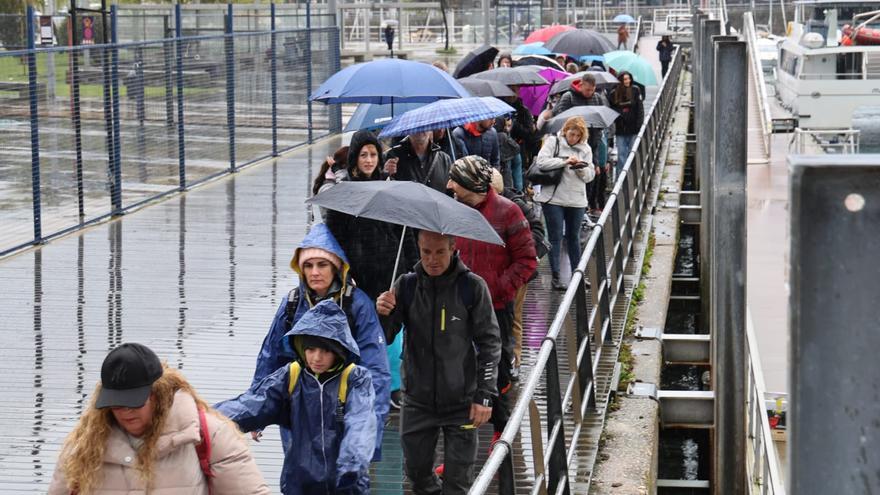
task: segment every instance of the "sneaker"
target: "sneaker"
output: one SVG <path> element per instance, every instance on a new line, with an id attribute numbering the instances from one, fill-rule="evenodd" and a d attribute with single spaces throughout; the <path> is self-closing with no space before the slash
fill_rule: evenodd
<path id="1" fill-rule="evenodd" d="M 390 407 L 396 410 L 400 410 L 402 405 L 402 392 L 399 390 L 393 390 L 390 395 Z"/>
<path id="2" fill-rule="evenodd" d="M 510 373 L 511 375 L 511 381 L 515 382 L 519 382 L 520 371 L 520 367 L 518 366 L 513 366 Z"/>
<path id="3" fill-rule="evenodd" d="M 562 281 L 559 277 L 553 277 L 551 281 L 551 287 L 553 290 L 564 291 L 568 288 L 567 284 Z"/>
<path id="4" fill-rule="evenodd" d="M 445 464 L 439 464 L 434 470 L 434 474 L 438 477 L 442 479 L 444 474 L 445 468 Z"/>

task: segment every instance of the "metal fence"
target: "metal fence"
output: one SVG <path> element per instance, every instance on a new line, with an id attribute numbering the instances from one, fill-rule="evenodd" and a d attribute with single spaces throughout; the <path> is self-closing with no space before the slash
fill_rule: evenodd
<path id="1" fill-rule="evenodd" d="M 70 47 L 34 48 L 32 38 L 30 49 L 0 53 L 0 142 L 5 152 L 0 160 L 0 222 L 4 227 L 0 243 L 0 256 L 132 209 L 145 202 L 178 191 L 341 129 L 338 107 L 312 106 L 308 99 L 310 92 L 339 68 L 338 34 L 335 27 L 234 33 L 235 19 L 229 6 L 225 34 L 206 36 L 178 36 L 163 40 Z M 112 29 L 114 42 L 119 29 Z"/>
<path id="2" fill-rule="evenodd" d="M 641 271 L 631 263 L 636 259 L 640 223 L 647 211 L 648 195 L 657 168 L 664 135 L 673 112 L 677 86 L 684 65 L 681 51 L 677 49 L 670 68 L 629 156 L 600 217 L 590 233 L 584 252 L 543 342 L 533 368 L 526 379 L 507 425 L 470 491 L 472 495 L 486 493 L 496 473 L 507 478 L 498 480 L 502 486 L 515 486 L 511 468 L 501 469 L 502 465 L 511 463 L 511 447 L 523 428 L 525 413 L 529 413 L 533 451 L 533 482 L 530 493 L 587 493 L 595 456 L 578 453 L 583 442 L 592 442 L 590 449 L 595 453 L 600 435 L 594 430 L 587 439 L 590 426 L 603 426 L 611 379 L 606 368 L 617 361 L 623 330 L 620 308 L 626 308 Z M 539 408 L 533 399 L 538 389 L 547 394 L 546 407 Z M 568 366 L 560 365 L 559 352 L 568 356 Z M 589 292 L 584 283 L 589 276 Z"/>

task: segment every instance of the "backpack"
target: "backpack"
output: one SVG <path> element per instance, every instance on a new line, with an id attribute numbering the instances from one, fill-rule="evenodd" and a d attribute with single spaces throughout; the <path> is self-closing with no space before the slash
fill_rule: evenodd
<path id="1" fill-rule="evenodd" d="M 416 288 L 417 276 L 411 273 L 403 276 L 399 286 L 398 306 L 403 307 L 408 307 L 412 301 L 412 296 Z M 457 279 L 458 289 L 458 293 L 461 301 L 469 311 L 473 308 L 474 300 L 474 294 L 473 285 L 467 276 L 461 276 Z"/>
<path id="2" fill-rule="evenodd" d="M 345 314 L 349 327 L 350 332 L 353 338 L 357 339 L 357 329 L 355 325 L 355 318 L 351 311 L 353 299 L 353 293 L 356 286 L 352 281 L 346 288 L 340 298 L 340 306 Z M 300 295 L 299 286 L 290 290 L 286 307 L 285 324 L 288 331 L 293 327 L 294 321 L 294 317 L 300 301 Z"/>
<path id="3" fill-rule="evenodd" d="M 355 363 L 350 363 L 342 370 L 338 392 L 338 398 L 336 410 L 336 421 L 341 424 L 344 423 L 344 406 L 347 398 L 348 384 L 348 378 L 350 374 L 355 367 Z M 294 361 L 290 364 L 289 373 L 290 378 L 288 388 L 289 395 L 293 395 L 301 370 L 301 365 L 299 361 Z"/>
<path id="4" fill-rule="evenodd" d="M 519 207 L 529 224 L 533 239 L 538 259 L 542 258 L 548 254 L 550 249 L 550 244 L 546 237 L 546 233 L 542 218 L 542 212 L 540 204 L 536 203 L 533 199 L 526 195 L 517 193 L 512 190 L 505 190 L 504 195 Z"/>

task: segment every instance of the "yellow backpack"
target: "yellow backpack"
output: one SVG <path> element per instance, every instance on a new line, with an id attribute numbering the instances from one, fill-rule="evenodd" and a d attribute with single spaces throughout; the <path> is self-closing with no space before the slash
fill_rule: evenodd
<path id="1" fill-rule="evenodd" d="M 338 400 L 341 405 L 344 405 L 347 397 L 348 385 L 348 378 L 350 374 L 355 367 L 355 363 L 349 363 L 343 370 L 341 374 L 341 379 L 338 391 Z M 292 395 L 295 389 L 301 370 L 301 364 L 297 361 L 295 361 L 290 364 L 289 373 L 290 378 L 288 388 L 289 394 Z"/>

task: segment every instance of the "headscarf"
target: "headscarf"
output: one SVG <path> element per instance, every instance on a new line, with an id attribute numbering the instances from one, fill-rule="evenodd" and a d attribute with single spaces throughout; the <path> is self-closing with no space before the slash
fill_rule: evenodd
<path id="1" fill-rule="evenodd" d="M 474 155 L 470 155 L 456 160 L 452 165 L 449 178 L 466 189 L 476 193 L 487 193 L 490 186 L 492 178 L 492 168 L 484 158 Z"/>

